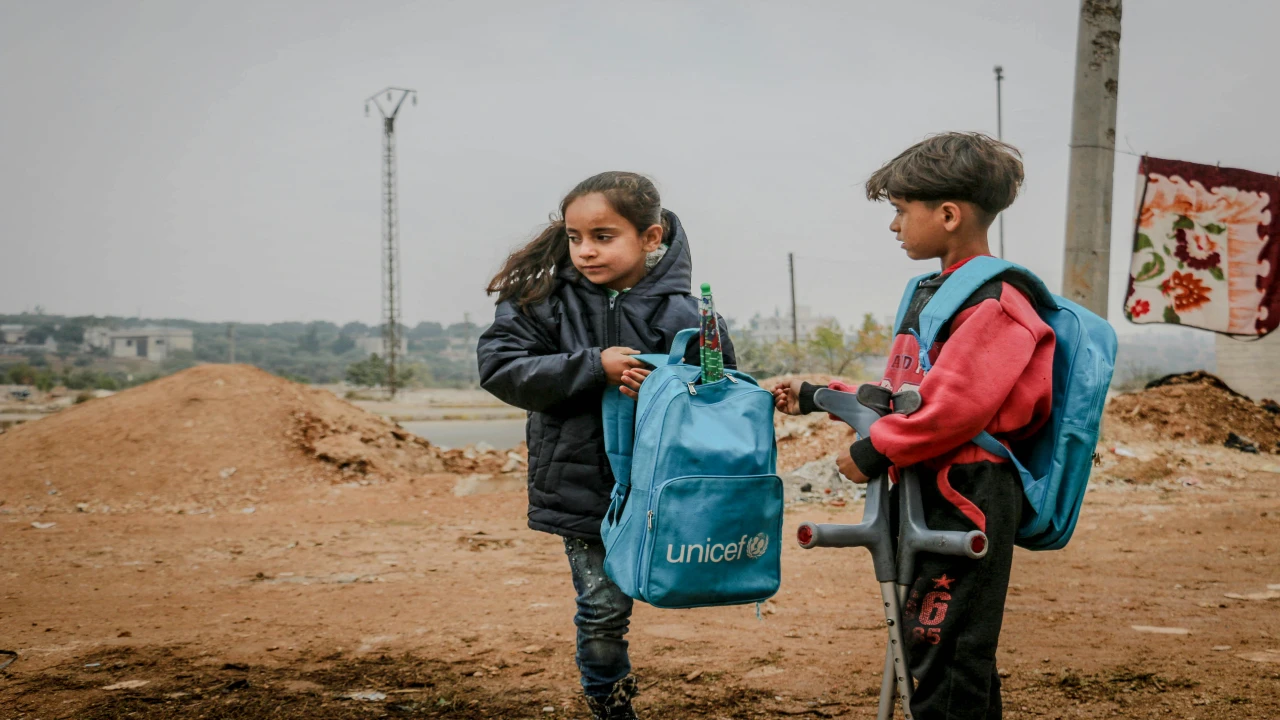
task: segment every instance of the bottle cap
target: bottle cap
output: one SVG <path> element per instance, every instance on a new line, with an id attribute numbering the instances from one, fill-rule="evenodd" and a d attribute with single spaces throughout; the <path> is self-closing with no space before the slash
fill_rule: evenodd
<path id="1" fill-rule="evenodd" d="M 707 294 L 711 292 L 711 288 L 708 282 L 701 285 L 701 293 Z"/>

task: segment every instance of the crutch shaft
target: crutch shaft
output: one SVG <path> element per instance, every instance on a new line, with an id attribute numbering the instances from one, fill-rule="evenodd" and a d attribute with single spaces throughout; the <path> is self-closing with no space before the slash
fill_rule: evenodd
<path id="1" fill-rule="evenodd" d="M 905 720 L 914 720 L 910 706 L 912 691 L 911 682 L 905 654 L 905 647 L 901 627 L 901 610 L 895 583 L 883 581 L 880 585 L 889 637 L 889 644 L 893 661 L 893 675 L 897 689 L 897 695 L 902 707 Z"/>

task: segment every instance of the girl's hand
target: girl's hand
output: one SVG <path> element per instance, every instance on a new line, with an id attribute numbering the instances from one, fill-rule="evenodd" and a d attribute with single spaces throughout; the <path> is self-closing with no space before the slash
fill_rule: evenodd
<path id="1" fill-rule="evenodd" d="M 641 353 L 636 350 L 624 347 L 612 347 L 601 351 L 601 360 L 608 383 L 612 385 L 622 385 L 622 377 L 626 371 L 637 368 L 642 368 L 644 364 L 631 356 Z"/>
<path id="2" fill-rule="evenodd" d="M 773 390 L 776 410 L 789 415 L 800 415 L 799 392 L 803 382 L 799 380 L 794 380 L 789 383 L 778 383 Z"/>
<path id="3" fill-rule="evenodd" d="M 635 368 L 624 371 L 621 381 L 620 391 L 625 395 L 633 399 L 638 399 L 638 394 L 641 385 L 651 372 L 648 368 Z"/>

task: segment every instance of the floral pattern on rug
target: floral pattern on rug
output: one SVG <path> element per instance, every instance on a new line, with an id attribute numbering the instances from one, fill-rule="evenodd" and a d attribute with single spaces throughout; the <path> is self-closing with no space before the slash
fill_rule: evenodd
<path id="1" fill-rule="evenodd" d="M 1180 324 L 1230 334 L 1263 336 L 1280 325 L 1280 190 L 1280 177 L 1243 170 L 1145 157 L 1139 165 L 1136 222 L 1128 291 L 1124 309 L 1130 322 Z"/>

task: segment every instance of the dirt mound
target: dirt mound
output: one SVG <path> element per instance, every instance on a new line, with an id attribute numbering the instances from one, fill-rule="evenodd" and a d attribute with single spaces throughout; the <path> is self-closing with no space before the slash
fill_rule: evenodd
<path id="1" fill-rule="evenodd" d="M 1280 417 L 1247 398 L 1232 391 L 1218 378 L 1204 371 L 1163 378 L 1142 391 L 1117 396 L 1107 406 L 1104 422 L 1104 439 L 1114 442 L 1133 442 L 1171 440 L 1204 444 L 1223 445 L 1231 433 L 1248 438 L 1264 452 L 1276 452 L 1280 441 Z"/>
<path id="2" fill-rule="evenodd" d="M 40 420 L 18 426 L 0 436 L 0 501 L 54 507 L 101 503 L 119 507 L 166 502 L 207 501 L 261 491 L 282 484 L 353 479 L 397 480 L 448 470 L 437 449 L 393 423 L 355 407 L 328 392 L 297 384 L 246 365 L 203 365 L 105 398 L 93 400 Z"/>

